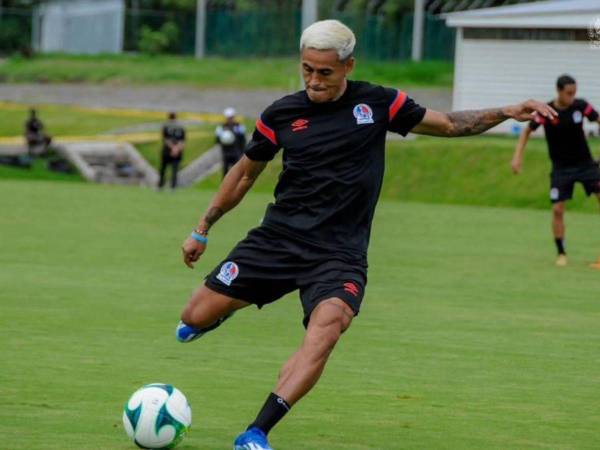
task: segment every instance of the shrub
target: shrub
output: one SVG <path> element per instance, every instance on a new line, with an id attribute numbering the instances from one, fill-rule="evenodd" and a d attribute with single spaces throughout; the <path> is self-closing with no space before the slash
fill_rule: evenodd
<path id="1" fill-rule="evenodd" d="M 178 26 L 173 22 L 165 22 L 159 30 L 152 30 L 148 25 L 143 26 L 140 33 L 139 48 L 142 53 L 153 55 L 164 53 L 175 50 L 179 40 L 179 36 L 180 32 Z"/>

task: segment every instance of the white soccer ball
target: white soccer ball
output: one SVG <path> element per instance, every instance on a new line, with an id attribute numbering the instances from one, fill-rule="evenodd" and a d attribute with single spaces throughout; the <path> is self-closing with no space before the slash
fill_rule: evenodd
<path id="1" fill-rule="evenodd" d="M 223 145 L 231 145 L 235 142 L 236 138 L 235 134 L 230 130 L 229 129 L 225 129 L 220 133 L 219 140 Z"/>
<path id="2" fill-rule="evenodd" d="M 170 449 L 175 447 L 184 437 L 191 425 L 192 414 L 190 405 L 183 393 L 171 385 L 156 383 L 144 386 L 135 392 L 125 405 L 123 415 L 123 422 L 125 430 L 130 439 L 140 448 L 149 449 Z"/>

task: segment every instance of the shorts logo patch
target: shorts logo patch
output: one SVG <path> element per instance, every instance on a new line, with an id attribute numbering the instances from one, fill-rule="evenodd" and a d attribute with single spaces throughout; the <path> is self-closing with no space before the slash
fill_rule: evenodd
<path id="1" fill-rule="evenodd" d="M 236 279 L 239 274 L 239 268 L 236 263 L 229 261 L 224 263 L 221 267 L 219 274 L 217 275 L 217 279 L 226 285 L 230 286 L 232 282 Z"/>
<path id="2" fill-rule="evenodd" d="M 355 283 L 351 282 L 347 282 L 345 283 L 344 284 L 344 291 L 345 291 L 349 293 L 355 297 L 358 296 L 359 290 L 358 286 Z"/>
<path id="3" fill-rule="evenodd" d="M 370 124 L 374 123 L 373 116 L 373 112 L 370 106 L 366 104 L 362 103 L 355 106 L 353 110 L 353 113 L 357 121 L 357 124 Z"/>
<path id="4" fill-rule="evenodd" d="M 575 110 L 577 111 L 574 111 L 572 116 L 574 124 L 575 123 L 581 123 L 583 119 L 583 115 L 580 110 Z"/>
<path id="5" fill-rule="evenodd" d="M 552 188 L 550 191 L 550 199 L 553 200 L 557 200 L 559 199 L 559 195 L 560 193 L 558 188 Z"/>

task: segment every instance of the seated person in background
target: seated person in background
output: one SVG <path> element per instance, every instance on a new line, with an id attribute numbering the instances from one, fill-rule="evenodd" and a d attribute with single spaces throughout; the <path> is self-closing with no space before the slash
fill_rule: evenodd
<path id="1" fill-rule="evenodd" d="M 30 109 L 29 118 L 25 123 L 25 138 L 27 145 L 29 156 L 37 155 L 46 153 L 50 144 L 52 139 L 44 131 L 44 125 L 41 120 L 37 117 L 37 113 L 35 109 Z"/>

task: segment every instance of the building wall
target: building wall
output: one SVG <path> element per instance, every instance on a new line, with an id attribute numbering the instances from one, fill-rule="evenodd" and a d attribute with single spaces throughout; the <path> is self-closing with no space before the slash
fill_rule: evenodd
<path id="1" fill-rule="evenodd" d="M 568 73 L 578 80 L 578 97 L 584 97 L 597 108 L 600 108 L 600 84 L 597 79 L 600 72 L 600 49 L 593 49 L 589 42 L 581 41 L 569 41 L 475 40 L 463 39 L 460 28 L 457 37 L 453 106 L 454 110 L 492 107 L 514 103 L 530 98 L 548 101 L 555 96 L 555 81 L 560 74 Z M 509 120 L 494 130 L 506 132 L 511 130 L 515 122 Z M 595 124 L 587 128 L 597 131 L 599 126 Z"/>
<path id="2" fill-rule="evenodd" d="M 38 14 L 40 25 L 39 40 L 39 51 L 46 52 L 87 53 L 121 53 L 123 46 L 124 18 L 125 10 L 123 0 L 75 0 L 69 1 L 55 0 L 48 2 L 41 6 Z"/>

